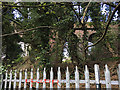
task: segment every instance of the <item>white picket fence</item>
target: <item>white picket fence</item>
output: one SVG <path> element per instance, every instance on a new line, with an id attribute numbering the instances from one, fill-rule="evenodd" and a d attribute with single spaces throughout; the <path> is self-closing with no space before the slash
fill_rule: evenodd
<path id="1" fill-rule="evenodd" d="M 70 83 L 74 83 L 75 84 L 75 88 L 83 88 L 79 86 L 81 85 L 79 84 L 83 83 L 85 84 L 85 88 L 90 88 L 90 84 L 95 84 L 96 86 L 96 88 L 100 88 L 100 84 L 105 84 L 106 86 L 106 88 L 111 88 L 111 85 L 119 85 L 119 90 L 120 88 L 120 64 L 119 64 L 117 69 L 118 79 L 117 81 L 111 81 L 110 74 L 110 72 L 107 65 L 105 65 L 105 70 L 104 72 L 105 76 L 105 80 L 100 80 L 100 72 L 99 65 L 95 64 L 94 66 L 95 76 L 95 80 L 90 80 L 89 75 L 89 71 L 87 65 L 85 65 L 85 70 L 84 72 L 85 76 L 85 80 L 79 80 L 79 73 L 78 68 L 76 65 L 75 76 L 75 80 L 70 80 L 70 76 L 69 71 L 67 66 L 66 74 L 66 78 L 65 80 L 61 80 L 61 74 L 60 67 L 58 67 L 57 78 L 58 79 L 53 79 L 53 68 L 51 68 L 50 74 L 50 78 L 48 81 L 46 78 L 46 72 L 44 67 L 43 75 L 43 79 L 40 80 L 39 76 L 40 78 L 39 68 L 37 69 L 36 78 L 37 79 L 33 79 L 33 69 L 31 69 L 30 75 L 30 79 L 27 78 L 27 68 L 25 71 L 25 77 L 26 78 L 22 79 L 22 70 L 20 70 L 19 75 L 19 79 L 16 79 L 17 76 L 16 69 L 14 73 L 14 78 L 12 78 L 13 74 L 12 76 L 12 69 L 9 74 L 10 75 L 8 80 L 8 71 L 6 71 L 5 78 L 6 79 L 2 79 L 1 87 L 2 89 L 2 87 L 6 89 L 7 88 L 11 89 L 11 86 L 13 82 L 13 87 L 15 90 L 16 86 L 16 82 L 20 83 L 19 84 L 19 89 L 23 88 L 25 89 L 27 88 L 26 84 L 29 82 L 30 83 L 30 87 L 28 88 L 33 88 L 33 83 L 36 83 L 36 87 L 37 89 L 40 88 L 46 88 L 46 83 L 50 83 L 50 88 L 56 88 L 54 87 L 53 87 L 53 83 L 57 83 L 57 87 L 58 89 L 61 88 L 61 83 L 66 83 L 66 88 L 70 88 Z M 39 87 L 40 82 L 41 83 L 43 83 L 43 86 L 41 87 Z M 24 87 L 21 86 L 22 82 L 24 85 Z"/>

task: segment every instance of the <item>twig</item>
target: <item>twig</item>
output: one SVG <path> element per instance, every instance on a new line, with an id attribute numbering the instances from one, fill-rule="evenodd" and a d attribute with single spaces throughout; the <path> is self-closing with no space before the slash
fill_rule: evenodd
<path id="1" fill-rule="evenodd" d="M 89 6 L 91 1 L 90 1 L 86 7 L 84 13 L 83 12 L 83 17 L 81 21 L 82 25 L 84 23 L 84 19 L 87 12 L 87 10 Z"/>
<path id="2" fill-rule="evenodd" d="M 79 16 L 75 10 L 74 10 L 72 6 L 71 7 L 71 8 L 77 17 L 79 21 L 79 24 L 81 24 L 81 21 Z"/>

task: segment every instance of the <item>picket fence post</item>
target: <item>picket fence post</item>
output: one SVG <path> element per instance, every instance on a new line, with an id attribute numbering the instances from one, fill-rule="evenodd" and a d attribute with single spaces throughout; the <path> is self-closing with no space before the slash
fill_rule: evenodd
<path id="1" fill-rule="evenodd" d="M 109 90 L 111 89 L 111 81 L 110 76 L 110 72 L 106 63 L 105 68 L 105 78 L 106 84 L 106 88 Z"/>
<path id="2" fill-rule="evenodd" d="M 5 85 L 4 89 L 6 90 L 7 86 L 7 82 L 8 70 L 6 70 L 6 73 L 5 76 L 6 74 L 5 79 Z"/>
<path id="3" fill-rule="evenodd" d="M 70 80 L 68 67 L 67 66 L 66 77 L 66 88 L 70 88 Z"/>
<path id="4" fill-rule="evenodd" d="M 3 76 L 2 71 L 0 75 L 1 80 L 0 85 L 0 90 L 2 90 L 3 80 Z"/>
<path id="5" fill-rule="evenodd" d="M 89 75 L 89 71 L 87 65 L 85 65 L 85 88 L 88 90 L 90 88 L 90 84 Z"/>
<path id="6" fill-rule="evenodd" d="M 75 88 L 78 89 L 79 87 L 79 76 L 78 67 L 76 65 L 75 77 Z"/>
<path id="7" fill-rule="evenodd" d="M 21 68 L 19 75 L 19 89 L 21 90 L 21 86 L 22 78 L 22 70 Z"/>
<path id="8" fill-rule="evenodd" d="M 14 90 L 15 90 L 16 86 L 16 82 L 17 72 L 16 74 L 17 70 L 15 70 L 14 77 L 14 87 L 13 85 Z"/>
<path id="9" fill-rule="evenodd" d="M 37 77 L 36 81 L 37 79 L 36 86 L 36 90 L 40 89 L 39 88 L 39 67 L 37 70 Z"/>
<path id="10" fill-rule="evenodd" d="M 31 72 L 30 83 L 30 89 L 32 89 L 33 85 L 33 69 L 32 67 Z"/>
<path id="11" fill-rule="evenodd" d="M 117 71 L 118 75 L 118 77 L 119 89 L 120 90 L 120 65 L 119 63 Z"/>
<path id="12" fill-rule="evenodd" d="M 25 71 L 25 77 L 24 86 L 24 90 L 26 90 L 27 84 L 27 68 Z"/>
<path id="13" fill-rule="evenodd" d="M 54 84 L 53 79 L 53 68 L 51 66 L 50 77 L 50 89 L 54 88 L 53 87 L 53 82 Z"/>
<path id="14" fill-rule="evenodd" d="M 43 89 L 46 88 L 46 70 L 45 72 L 46 68 L 44 68 L 43 75 Z"/>
<path id="15" fill-rule="evenodd" d="M 11 69 L 10 74 L 9 85 L 9 90 L 11 90 L 11 85 L 12 75 L 12 71 Z"/>
<path id="16" fill-rule="evenodd" d="M 99 65 L 95 64 L 94 66 L 95 78 L 96 86 L 97 90 L 100 90 L 101 89 L 100 78 L 100 74 Z"/>
<path id="17" fill-rule="evenodd" d="M 57 84 L 59 85 L 57 85 L 58 89 L 61 88 L 61 76 L 60 67 L 58 67 L 58 80 Z"/>

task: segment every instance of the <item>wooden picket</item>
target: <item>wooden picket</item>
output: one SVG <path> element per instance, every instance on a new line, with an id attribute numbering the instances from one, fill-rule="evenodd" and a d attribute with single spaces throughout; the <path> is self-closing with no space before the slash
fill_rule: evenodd
<path id="1" fill-rule="evenodd" d="M 70 80 L 68 67 L 67 66 L 66 77 L 66 88 L 70 88 Z"/>
<path id="2" fill-rule="evenodd" d="M 79 88 L 79 74 L 77 66 L 76 65 L 75 77 L 75 82 L 76 80 L 75 84 L 75 88 Z"/>
<path id="3" fill-rule="evenodd" d="M 38 84 L 39 80 L 39 67 L 37 70 L 37 77 L 36 88 L 37 90 L 39 87 L 39 82 Z"/>
<path id="4" fill-rule="evenodd" d="M 10 71 L 10 75 L 9 86 L 9 90 L 11 89 L 11 85 L 12 75 L 12 70 Z"/>
<path id="5" fill-rule="evenodd" d="M 111 88 L 111 81 L 110 76 L 110 72 L 106 63 L 105 68 L 105 72 L 104 70 L 105 74 L 105 78 L 106 84 L 106 88 L 109 89 Z"/>
<path id="6" fill-rule="evenodd" d="M 4 88 L 4 90 L 7 90 L 5 89 L 9 88 L 9 90 L 11 90 L 12 84 L 14 89 L 15 90 L 17 86 L 16 82 L 17 83 L 18 81 L 18 88 L 20 89 L 24 87 L 24 90 L 28 89 L 27 84 L 30 86 L 28 87 L 32 90 L 33 84 L 34 83 L 36 83 L 36 90 L 37 90 L 41 87 L 39 87 L 39 83 L 43 83 L 43 87 L 41 88 L 45 89 L 46 87 L 46 83 L 50 83 L 50 89 L 52 90 L 54 87 L 53 83 L 57 83 L 57 88 L 60 89 L 61 87 L 61 83 L 66 83 L 66 87 L 67 89 L 70 88 L 70 83 L 75 83 L 75 88 L 78 89 L 80 88 L 80 84 L 83 83 L 85 84 L 85 87 L 87 90 L 90 89 L 90 84 L 96 84 L 96 89 L 99 90 L 100 90 L 101 86 L 100 84 L 105 84 L 107 89 L 111 90 L 111 85 L 119 85 L 119 90 L 120 88 L 120 65 L 119 63 L 117 71 L 118 77 L 118 81 L 111 81 L 110 74 L 110 72 L 107 65 L 105 65 L 105 70 L 104 72 L 105 76 L 105 80 L 100 80 L 100 72 L 99 65 L 95 64 L 94 66 L 95 76 L 95 80 L 90 80 L 89 74 L 89 70 L 86 64 L 85 67 L 84 76 L 85 74 L 85 80 L 80 80 L 79 77 L 79 73 L 78 68 L 76 65 L 75 72 L 75 80 L 71 80 L 70 78 L 70 74 L 67 66 L 66 73 L 66 78 L 65 80 L 61 80 L 61 74 L 60 67 L 58 67 L 57 78 L 57 80 L 53 78 L 54 74 L 53 69 L 51 66 L 50 75 L 50 79 L 47 79 L 46 81 L 46 68 L 44 68 L 43 73 L 43 77 L 42 81 L 39 77 L 40 77 L 39 68 L 38 68 L 36 72 L 37 72 L 36 75 L 36 79 L 33 79 L 33 69 L 31 69 L 30 76 L 30 77 L 28 80 L 27 73 L 27 68 L 25 71 L 25 76 L 23 80 L 22 77 L 22 72 L 24 71 L 20 70 L 19 75 L 19 79 L 17 79 L 17 70 L 14 71 L 14 74 L 12 74 L 13 71 L 11 70 L 9 74 L 9 76 L 8 75 L 8 71 L 6 71 L 5 76 L 5 80 L 4 77 L 1 83 L 4 83 L 0 85 L 2 89 L 3 86 Z M 22 87 L 22 82 L 25 85 L 23 86 Z M 31 84 L 29 85 L 28 83 L 29 83 Z M 7 78 L 9 77 L 9 79 Z"/>
<path id="7" fill-rule="evenodd" d="M 5 85 L 4 89 L 6 90 L 7 86 L 7 82 L 8 70 L 6 72 L 5 81 Z"/>
<path id="8" fill-rule="evenodd" d="M 58 67 L 58 78 L 57 85 L 58 83 L 58 88 L 61 88 L 61 76 L 60 67 Z"/>
<path id="9" fill-rule="evenodd" d="M 0 90 L 2 90 L 3 80 L 3 76 L 1 72 L 0 77 Z"/>
<path id="10" fill-rule="evenodd" d="M 85 86 L 86 88 L 90 88 L 90 84 L 89 75 L 89 71 L 87 65 L 85 65 Z"/>
<path id="11" fill-rule="evenodd" d="M 31 73 L 30 82 L 30 90 L 32 88 L 33 84 L 33 69 L 31 69 Z"/>
<path id="12" fill-rule="evenodd" d="M 94 67 L 95 75 L 96 87 L 98 90 L 100 87 L 100 76 L 99 65 L 95 64 Z"/>
<path id="13" fill-rule="evenodd" d="M 50 77 L 50 89 L 53 88 L 53 68 L 51 66 Z"/>
<path id="14" fill-rule="evenodd" d="M 21 85 L 22 79 L 22 70 L 21 68 L 19 75 L 19 89 L 21 89 Z"/>
<path id="15" fill-rule="evenodd" d="M 24 85 L 24 89 L 26 90 L 27 82 L 27 68 L 25 71 L 25 76 Z"/>
<path id="16" fill-rule="evenodd" d="M 13 87 L 15 90 L 16 86 L 16 80 L 17 74 L 17 70 L 15 70 L 14 77 L 14 85 Z"/>
<path id="17" fill-rule="evenodd" d="M 46 88 L 46 70 L 45 72 L 46 68 L 44 68 L 43 75 L 43 88 Z"/>
<path id="18" fill-rule="evenodd" d="M 119 63 L 117 71 L 118 75 L 118 79 L 119 85 L 119 90 L 120 90 L 120 65 Z"/>

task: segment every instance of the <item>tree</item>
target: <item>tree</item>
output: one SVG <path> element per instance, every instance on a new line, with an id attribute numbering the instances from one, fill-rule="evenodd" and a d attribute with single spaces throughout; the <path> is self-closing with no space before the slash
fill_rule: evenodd
<path id="1" fill-rule="evenodd" d="M 58 63 L 62 63 L 63 54 L 63 50 L 65 42 L 68 42 L 68 49 L 70 57 L 71 57 L 72 63 L 79 65 L 81 64 L 81 61 L 85 61 L 89 59 L 88 52 L 88 48 L 92 46 L 96 46 L 100 41 L 103 45 L 105 42 L 105 37 L 108 30 L 109 24 L 110 24 L 115 13 L 119 8 L 120 6 L 120 2 L 116 5 L 111 5 L 115 7 L 115 8 L 112 13 L 109 13 L 109 16 L 106 16 L 101 14 L 101 12 L 100 8 L 102 4 L 100 3 L 88 2 L 74 3 L 68 2 L 70 3 L 62 3 L 46 2 L 42 3 L 38 2 L 32 3 L 19 2 L 18 4 L 14 5 L 15 3 L 3 3 L 4 9 L 9 8 L 11 9 L 4 18 L 10 22 L 10 21 L 14 22 L 16 26 L 10 26 L 8 23 L 9 27 L 13 27 L 19 29 L 18 31 L 17 29 L 17 33 L 11 33 L 16 31 L 15 30 L 11 28 L 11 32 L 8 31 L 2 36 L 5 38 L 16 36 L 17 38 L 17 39 L 14 38 L 10 40 L 16 40 L 16 43 L 20 41 L 22 41 L 29 44 L 30 45 L 32 49 L 30 51 L 30 59 L 33 64 L 36 61 L 34 60 L 39 61 L 38 65 L 49 66 L 53 65 L 54 66 Z M 89 37 L 88 30 L 92 28 L 88 28 L 88 21 L 89 17 L 93 20 L 89 23 L 92 27 L 93 26 L 92 30 L 94 29 L 95 30 L 97 35 L 96 35 L 94 40 L 93 41 L 93 45 L 88 46 Z M 78 29 L 82 30 L 84 32 L 82 38 L 78 37 L 75 35 L 75 31 L 74 24 L 77 25 L 78 23 Z M 16 11 L 20 13 L 20 17 L 16 19 L 9 15 L 9 12 L 11 15 L 13 10 L 18 10 Z M 78 13 L 75 9 L 74 6 L 78 6 Z M 21 39 L 18 38 L 19 36 L 18 34 L 22 35 Z M 106 17 L 109 17 L 107 23 L 106 21 Z M 53 42 L 49 41 L 51 40 L 55 41 Z M 8 49 L 11 46 L 7 46 Z M 20 52 L 19 52 L 15 54 L 20 54 Z M 111 11 L 113 10 L 108 7 Z M 93 11 L 93 7 L 95 8 Z M 3 28 L 7 28 L 5 27 L 3 26 Z M 108 42 L 106 39 L 107 43 L 108 43 L 109 39 Z M 82 10 L 80 8 L 81 6 Z M 7 33 L 9 33 L 9 34 L 5 34 Z M 7 54 L 7 53 L 8 52 L 4 53 Z M 11 53 L 10 56 L 12 55 L 13 56 Z M 16 51 L 18 50 L 17 48 Z M 7 50 L 10 51 L 12 50 Z M 12 58 L 10 61 L 11 62 Z"/>
<path id="2" fill-rule="evenodd" d="M 15 59 L 16 59 L 20 57 L 20 54 L 22 51 L 20 47 L 20 45 L 18 45 L 18 43 L 21 39 L 19 35 L 14 35 L 10 36 L 7 36 L 2 38 L 2 49 L 3 53 L 2 51 L 3 55 L 5 55 L 6 56 L 3 61 L 3 65 L 6 65 L 4 66 L 12 64 L 12 60 L 14 63 Z M 14 18 L 14 15 L 12 14 L 13 10 L 11 8 L 7 7 L 5 8 L 3 8 L 2 14 L 5 18 L 2 19 L 3 20 L 2 23 L 2 33 L 5 34 L 10 33 L 14 31 L 15 31 L 16 28 L 14 24 L 11 24 L 14 22 L 10 20 L 11 19 Z M 9 20 L 7 19 L 6 18 L 10 18 L 9 19 Z"/>

